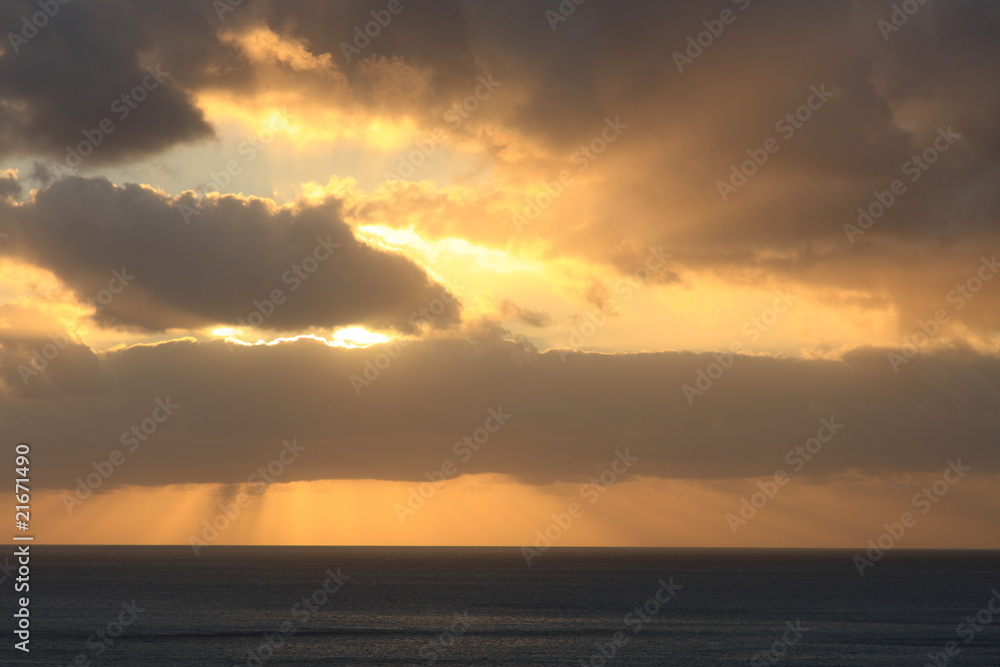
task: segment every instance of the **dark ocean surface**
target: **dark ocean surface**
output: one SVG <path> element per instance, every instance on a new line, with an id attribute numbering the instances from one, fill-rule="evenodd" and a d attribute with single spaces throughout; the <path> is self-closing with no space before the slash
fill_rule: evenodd
<path id="1" fill-rule="evenodd" d="M 187 547 L 64 547 L 32 546 L 30 585 L 31 653 L 14 651 L 12 580 L 3 582 L 7 632 L 0 662 L 6 665 L 302 666 L 337 665 L 753 665 L 894 666 L 901 665 L 1000 666 L 1000 616 L 988 608 L 1000 609 L 1000 552 L 891 551 L 860 577 L 853 561 L 854 550 L 600 549 L 552 548 L 527 566 L 518 548 L 279 547 L 209 547 L 196 557 Z M 946 656 L 947 642 L 955 642 L 959 652 Z"/>

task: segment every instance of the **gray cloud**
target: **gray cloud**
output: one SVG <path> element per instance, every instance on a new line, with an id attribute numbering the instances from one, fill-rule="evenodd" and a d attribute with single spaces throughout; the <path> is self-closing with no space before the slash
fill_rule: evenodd
<path id="1" fill-rule="evenodd" d="M 142 462 L 121 467 L 114 484 L 156 484 L 190 482 L 237 483 L 273 455 L 275 444 L 292 437 L 307 447 L 308 465 L 297 466 L 282 479 L 367 478 L 416 481 L 449 458 L 459 462 L 452 445 L 482 425 L 490 408 L 511 414 L 509 421 L 461 469 L 462 473 L 505 473 L 530 483 L 582 479 L 602 469 L 613 450 L 627 448 L 642 461 L 635 473 L 666 478 L 723 478 L 766 475 L 789 467 L 785 453 L 815 436 L 824 417 L 844 426 L 802 473 L 816 477 L 852 471 L 882 474 L 935 471 L 958 456 L 978 473 L 1000 474 L 1000 463 L 993 436 L 1000 427 L 1000 363 L 962 351 L 916 357 L 895 374 L 886 361 L 886 350 L 860 349 L 837 361 L 810 361 L 742 356 L 691 406 L 681 390 L 717 360 L 710 354 L 672 353 L 618 354 L 540 353 L 514 343 L 484 339 L 473 342 L 452 339 L 420 342 L 403 348 L 383 346 L 347 351 L 307 340 L 268 348 L 180 342 L 103 353 L 94 372 L 108 382 L 85 398 L 68 396 L 45 403 L 29 400 L 11 383 L 2 414 L 12 438 L 34 440 L 40 484 L 65 487 L 120 444 L 121 434 L 146 417 L 159 398 L 181 406 L 137 455 Z M 351 375 L 371 379 L 357 394 Z"/>
<path id="2" fill-rule="evenodd" d="M 0 173 L 0 198 L 13 198 L 21 195 L 22 189 L 18 178 L 13 173 L 7 174 Z"/>
<path id="3" fill-rule="evenodd" d="M 532 327 L 544 328 L 550 325 L 552 320 L 550 315 L 543 311 L 535 311 L 527 310 L 508 300 L 504 300 L 501 304 L 501 312 L 505 318 L 512 319 Z"/>
<path id="4" fill-rule="evenodd" d="M 104 325 L 155 331 L 225 324 L 246 324 L 281 331 L 355 324 L 413 332 L 426 321 L 435 327 L 447 327 L 459 321 L 459 306 L 451 294 L 405 257 L 377 250 L 358 241 L 339 215 L 339 204 L 331 199 L 326 204 L 279 210 L 260 200 L 229 196 L 197 201 L 190 193 L 176 199 L 136 185 L 115 186 L 103 179 L 73 178 L 63 179 L 36 193 L 32 202 L 0 209 L 0 230 L 10 234 L 0 253 L 13 254 L 47 268 L 73 289 L 81 300 L 98 302 L 97 320 Z M 113 293 L 105 304 L 99 297 L 103 289 Z M 429 316 L 419 310 L 433 306 L 435 312 Z"/>
<path id="5" fill-rule="evenodd" d="M 537 2 L 414 2 L 363 52 L 431 70 L 429 93 L 410 108 L 384 94 L 359 62 L 346 64 L 340 48 L 383 2 L 249 1 L 221 22 L 207 3 L 98 0 L 70 3 L 28 44 L 0 55 L 0 154 L 58 158 L 157 62 L 170 74 L 94 151 L 94 164 L 131 160 L 212 135 L 194 100 L 201 91 L 248 98 L 269 84 L 245 54 L 219 38 L 220 29 L 261 24 L 333 56 L 351 92 L 320 86 L 315 72 L 282 71 L 290 87 L 314 92 L 330 105 L 407 114 L 433 124 L 483 71 L 502 81 L 509 102 L 495 101 L 462 128 L 471 135 L 489 122 L 546 150 L 528 170 L 552 179 L 612 115 L 630 126 L 591 170 L 597 185 L 560 200 L 533 227 L 557 255 L 580 255 L 629 270 L 646 247 L 664 245 L 674 254 L 663 282 L 677 282 L 676 268 L 715 271 L 731 282 L 785 281 L 852 291 L 897 308 L 904 329 L 926 319 L 1000 247 L 999 126 L 1000 9 L 991 0 L 930 0 L 886 41 L 877 27 L 893 3 L 754 1 L 682 74 L 673 59 L 721 10 L 739 3 L 586 2 L 554 32 Z M 301 478 L 367 477 L 416 480 L 450 455 L 451 444 L 480 425 L 487 409 L 502 405 L 514 418 L 462 472 L 505 472 L 530 481 L 583 478 L 606 464 L 608 451 L 629 446 L 642 457 L 644 475 L 703 478 L 765 475 L 782 466 L 784 453 L 812 435 L 827 406 L 846 426 L 808 473 L 933 471 L 958 455 L 985 473 L 997 473 L 998 361 L 963 351 L 918 357 L 894 375 L 882 350 L 860 349 L 835 362 L 743 357 L 691 406 L 679 389 L 714 361 L 712 355 L 673 353 L 603 355 L 543 353 L 491 339 L 430 341 L 407 347 L 358 397 L 349 379 L 386 348 L 348 352 L 305 341 L 271 348 L 179 343 L 99 353 L 72 342 L 32 383 L 24 384 L 17 369 L 47 337 L 35 334 L 1 336 L 6 430 L 42 446 L 44 485 L 69 485 L 166 395 L 183 407 L 114 482 L 142 484 L 193 481 L 237 483 L 285 437 L 308 443 L 311 463 L 288 472 Z M 198 203 L 190 194 L 174 198 L 134 185 L 116 187 L 100 179 L 62 179 L 19 206 L 11 202 L 22 186 L 9 176 L 0 182 L 0 250 L 51 270 L 83 299 L 93 298 L 122 267 L 136 278 L 96 316 L 102 325 L 154 330 L 237 323 L 276 288 L 289 294 L 263 326 L 288 330 L 356 323 L 413 330 L 412 314 L 445 293 L 410 261 L 360 244 L 342 221 L 337 202 L 280 211 L 257 199 L 213 198 L 186 225 L 183 213 Z M 962 137 L 852 246 L 842 230 L 944 126 Z M 836 93 L 725 203 L 715 184 L 777 132 L 775 122 L 802 104 L 816 84 Z M 992 287 L 950 312 L 953 319 L 989 335 L 996 327 L 1000 292 Z M 327 237 L 341 246 L 293 294 L 282 276 Z M 462 214 L 475 223 L 447 233 L 500 243 L 484 215 Z M 26 1 L 0 5 L 0 24 L 14 31 L 35 5 Z M 489 144 L 500 177 L 504 172 L 503 145 Z M 458 322 L 454 303 L 434 323 Z"/>
<path id="6" fill-rule="evenodd" d="M 153 26 L 143 18 L 145 2 L 122 0 L 98 0 L 57 4 L 59 11 L 33 32 L 23 22 L 40 12 L 37 1 L 17 0 L 0 5 L 0 31 L 7 37 L 0 63 L 0 157 L 15 154 L 35 154 L 62 161 L 68 156 L 67 147 L 89 142 L 94 148 L 86 156 L 88 165 L 136 159 L 165 149 L 175 144 L 211 137 L 212 131 L 200 110 L 195 107 L 189 92 L 178 85 L 169 67 L 156 57 L 161 45 L 151 34 Z M 207 32 L 205 20 L 190 13 L 191 3 L 178 2 L 170 10 L 188 18 L 185 30 Z M 147 68 L 161 67 L 162 77 L 152 79 Z M 10 35 L 32 35 L 24 42 L 10 39 Z M 132 91 L 146 82 L 142 92 L 133 95 Z"/>

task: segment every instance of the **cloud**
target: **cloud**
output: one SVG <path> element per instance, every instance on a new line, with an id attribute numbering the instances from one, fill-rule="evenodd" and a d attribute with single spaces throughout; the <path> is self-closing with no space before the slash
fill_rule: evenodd
<path id="1" fill-rule="evenodd" d="M 349 61 L 343 49 L 384 1 L 258 0 L 220 19 L 206 3 L 96 0 L 69 4 L 29 43 L 0 53 L 0 155 L 59 159 L 157 64 L 168 73 L 87 159 L 96 165 L 129 161 L 212 136 L 209 122 L 246 108 L 245 122 L 288 101 L 307 140 L 358 140 L 379 155 L 442 125 L 445 111 L 471 94 L 484 73 L 504 84 L 458 128 L 445 127 L 440 156 L 458 145 L 474 158 L 455 184 L 391 184 L 355 201 L 281 206 L 254 197 L 170 195 L 146 187 L 79 178 L 55 180 L 41 161 L 33 177 L 47 185 L 20 205 L 21 183 L 8 174 L 0 178 L 0 252 L 48 268 L 86 302 L 106 290 L 115 270 L 135 277 L 94 315 L 101 325 L 150 331 L 187 330 L 261 317 L 260 327 L 283 331 L 356 324 L 414 332 L 421 307 L 446 303 L 435 325 L 457 324 L 460 310 L 444 289 L 412 261 L 359 243 L 344 218 L 537 255 L 552 261 L 581 259 L 629 275 L 653 247 L 671 251 L 670 267 L 650 280 L 671 285 L 689 273 L 713 274 L 729 286 L 793 285 L 818 302 L 878 304 L 909 335 L 945 309 L 954 330 L 994 348 L 1000 292 L 980 273 L 1000 247 L 1000 152 L 997 5 L 989 0 L 929 0 L 888 40 L 878 24 L 893 11 L 883 3 L 736 3 L 587 2 L 553 30 L 538 2 L 413 2 Z M 75 341 L 33 383 L 22 384 L 17 369 L 47 335 L 3 330 L 7 427 L 44 441 L 46 485 L 68 485 L 165 395 L 184 406 L 143 453 L 149 464 L 124 467 L 114 483 L 236 482 L 280 440 L 294 436 L 309 444 L 312 463 L 289 474 L 312 478 L 422 479 L 491 408 L 504 406 L 512 421 L 463 471 L 505 473 L 532 482 L 584 478 L 606 464 L 608 451 L 630 446 L 653 477 L 719 478 L 767 475 L 783 465 L 784 453 L 812 436 L 826 406 L 846 425 L 807 474 L 931 472 L 959 454 L 979 471 L 996 474 L 998 361 L 961 350 L 921 355 L 893 374 L 883 349 L 863 348 L 826 361 L 743 356 L 691 406 L 680 389 L 716 361 L 710 353 L 560 354 L 503 341 L 499 323 L 484 323 L 475 341 L 436 339 L 390 349 L 339 350 L 306 340 L 266 348 L 184 342 L 95 353 Z M 721 8 L 736 17 L 679 71 L 677 58 Z M 0 23 L 15 32 L 32 2 L 3 3 Z M 523 237 L 508 218 L 547 196 Z M 540 327 L 548 317 L 508 302 L 504 315 Z M 376 362 L 373 382 L 358 396 L 350 379 Z M 861 207 L 873 217 L 862 235 L 846 233 Z M 602 289 L 581 279 L 578 291 L 597 304 Z M 564 170 L 573 177 L 559 196 L 547 189 Z M 618 117 L 626 128 L 611 142 L 603 130 Z M 317 265 L 306 280 L 293 269 L 311 256 Z M 267 305 L 277 288 L 285 302 Z"/>
<path id="2" fill-rule="evenodd" d="M 860 293 L 892 304 L 903 334 L 935 311 L 958 282 L 964 282 L 998 246 L 1000 143 L 993 118 L 1000 110 L 1000 97 L 989 84 L 997 75 L 996 41 L 997 10 L 991 3 L 971 0 L 957 3 L 928 2 L 886 41 L 878 25 L 893 8 L 849 3 L 731 3 L 736 19 L 681 72 L 674 57 L 719 14 L 696 3 L 586 3 L 553 32 L 538 4 L 469 2 L 438 7 L 409 7 L 363 51 L 367 58 L 390 57 L 434 71 L 432 92 L 397 104 L 396 114 L 419 119 L 429 130 L 441 119 L 426 112 L 466 93 L 472 76 L 465 62 L 505 83 L 467 122 L 495 188 L 476 200 L 461 198 L 463 211 L 444 194 L 418 194 L 415 187 L 395 189 L 375 202 L 373 208 L 406 208 L 424 232 L 503 246 L 520 238 L 508 219 L 511 211 L 521 212 L 566 169 L 574 181 L 531 222 L 529 233 L 543 242 L 548 258 L 583 257 L 628 271 L 646 247 L 664 245 L 674 253 L 676 272 L 711 272 L 735 284 L 797 284 L 833 300 Z M 297 26 L 317 52 L 333 52 L 375 3 L 349 3 L 350 19 L 325 36 L 319 28 L 336 11 L 300 1 L 272 9 L 267 21 L 309 16 Z M 988 289 L 952 318 L 978 336 L 989 336 L 1000 293 Z M 619 117 L 629 127 L 593 160 L 583 159 L 607 121 Z M 859 208 L 876 211 L 896 180 L 906 189 L 858 236 L 844 227 L 858 224 Z M 355 93 L 367 85 L 362 66 L 340 62 Z M 425 25 L 430 20 L 461 24 L 442 42 Z M 743 165 L 771 138 L 777 147 L 764 164 Z M 723 201 L 718 184 L 734 187 Z"/>
<path id="3" fill-rule="evenodd" d="M 236 44 L 251 61 L 258 63 L 276 62 L 286 64 L 295 71 L 313 71 L 333 73 L 337 72 L 330 54 L 315 55 L 311 53 L 301 40 L 283 37 L 266 28 L 259 27 L 242 34 L 226 32 L 220 33 L 221 42 Z"/>
<path id="4" fill-rule="evenodd" d="M 0 172 L 0 198 L 15 198 L 21 195 L 22 190 L 16 170 L 8 170 Z"/>
<path id="5" fill-rule="evenodd" d="M 508 300 L 504 300 L 501 304 L 501 312 L 505 318 L 513 319 L 532 327 L 544 328 L 550 325 L 552 321 L 551 317 L 547 312 L 526 310 L 520 307 Z"/>
<path id="6" fill-rule="evenodd" d="M 340 216 L 339 202 L 332 199 L 318 205 L 279 207 L 266 200 L 221 195 L 199 200 L 190 193 L 175 198 L 138 185 L 115 186 L 104 180 L 71 177 L 36 192 L 32 200 L 0 211 L 1 229 L 10 235 L 0 253 L 15 255 L 51 271 L 73 289 L 79 299 L 99 307 L 94 317 L 104 326 L 153 331 L 191 329 L 222 324 L 283 331 L 356 324 L 414 333 L 424 321 L 439 329 L 459 322 L 459 305 L 450 293 L 404 256 L 377 250 L 357 240 Z M 441 302 L 433 317 L 421 316 L 420 309 Z"/>
<path id="7" fill-rule="evenodd" d="M 29 400 L 28 414 L 40 403 L 35 399 L 56 400 L 63 397 L 99 393 L 107 389 L 105 377 L 97 356 L 91 349 L 64 329 L 55 318 L 45 315 L 30 307 L 14 304 L 2 304 L 0 308 L 0 379 L 18 395 Z"/>
<path id="8" fill-rule="evenodd" d="M 212 137 L 213 132 L 188 91 L 179 86 L 169 68 L 155 56 L 159 46 L 143 16 L 143 4 L 122 0 L 99 0 L 84 3 L 59 3 L 55 16 L 32 30 L 25 26 L 39 10 L 37 3 L 24 1 L 6 2 L 0 10 L 0 27 L 10 43 L 0 57 L 0 158 L 20 154 L 42 155 L 65 163 L 68 153 L 82 142 L 91 144 L 80 152 L 91 165 L 137 159 L 163 150 L 175 144 Z M 190 3 L 180 2 L 175 10 L 193 20 Z M 11 35 L 30 36 L 25 42 L 11 40 Z M 190 24 L 193 29 L 205 22 L 200 16 Z"/>
<path id="9" fill-rule="evenodd" d="M 630 354 L 541 353 L 515 343 L 485 338 L 473 341 L 456 338 L 346 350 L 307 340 L 273 346 L 240 346 L 182 341 L 102 353 L 90 396 L 38 402 L 23 396 L 16 381 L 9 383 L 2 416 L 12 438 L 34 440 L 40 485 L 63 488 L 120 445 L 121 435 L 146 417 L 160 398 L 180 406 L 141 450 L 142 464 L 123 465 L 113 484 L 238 483 L 269 458 L 280 441 L 293 438 L 308 449 L 283 481 L 323 479 L 377 479 L 418 481 L 448 458 L 456 462 L 461 473 L 500 473 L 531 483 L 583 480 L 605 468 L 610 454 L 626 449 L 639 458 L 634 473 L 652 477 L 716 479 L 770 475 L 789 466 L 787 453 L 816 436 L 824 418 L 842 427 L 800 473 L 815 478 L 844 473 L 891 474 L 935 472 L 958 456 L 978 474 L 1000 474 L 1000 462 L 993 437 L 1000 424 L 1000 363 L 961 350 L 917 356 L 895 374 L 886 361 L 886 350 L 859 349 L 833 361 L 738 356 L 710 388 L 691 405 L 681 389 L 718 361 L 714 355 L 669 352 Z M 505 424 L 467 461 L 452 447 L 482 425 L 491 409 L 510 415 Z M 358 394 L 353 376 L 370 378 Z"/>

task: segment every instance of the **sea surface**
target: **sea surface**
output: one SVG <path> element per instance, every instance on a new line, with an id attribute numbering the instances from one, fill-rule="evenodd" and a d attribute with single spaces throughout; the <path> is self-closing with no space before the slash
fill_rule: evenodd
<path id="1" fill-rule="evenodd" d="M 11 580 L 2 583 L 7 639 L 0 653 L 4 665 L 302 666 L 339 665 L 700 665 L 921 666 L 929 664 L 970 667 L 1000 665 L 1000 618 L 986 606 L 1000 585 L 1000 551 L 891 551 L 859 577 L 850 550 L 629 549 L 551 548 L 528 565 L 517 548 L 209 547 L 197 556 L 187 547 L 92 547 L 32 546 L 30 591 L 31 653 L 13 651 Z M 928 654 L 943 652 L 951 640 L 960 651 L 932 662 Z"/>

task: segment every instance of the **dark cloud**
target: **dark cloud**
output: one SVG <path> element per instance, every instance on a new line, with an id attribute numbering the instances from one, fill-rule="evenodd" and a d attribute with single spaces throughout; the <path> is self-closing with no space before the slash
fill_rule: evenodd
<path id="1" fill-rule="evenodd" d="M 307 450 L 300 466 L 291 467 L 282 480 L 367 478 L 416 481 L 451 458 L 463 473 L 505 473 L 533 483 L 583 479 L 603 469 L 616 448 L 640 457 L 635 473 L 666 478 L 721 478 L 771 475 L 778 469 L 793 470 L 785 455 L 817 435 L 823 419 L 831 419 L 837 433 L 801 471 L 811 477 L 855 471 L 877 474 L 938 471 L 958 456 L 977 473 L 998 474 L 1000 463 L 993 436 L 1000 425 L 1000 363 L 964 351 L 917 356 L 895 374 L 886 360 L 887 350 L 862 349 L 830 362 L 737 356 L 720 378 L 711 366 L 718 361 L 712 354 L 669 353 L 628 354 L 540 353 L 513 343 L 484 339 L 427 341 L 397 348 L 393 344 L 347 351 L 307 340 L 273 347 L 181 342 L 104 353 L 98 371 L 111 379 L 109 387 L 86 398 L 34 403 L 20 396 L 15 382 L 9 387 L 2 414 L 12 439 L 33 439 L 41 485 L 65 487 L 120 444 L 121 434 L 148 416 L 159 398 L 180 406 L 137 456 L 142 462 L 121 467 L 114 484 L 154 484 L 192 482 L 237 483 L 272 457 L 278 442 L 295 437 Z M 453 450 L 454 444 L 484 425 L 490 410 L 501 410 L 511 417 L 467 462 Z M 681 386 L 696 383 L 700 370 L 719 378 L 690 405 Z"/>
<path id="2" fill-rule="evenodd" d="M 576 254 L 609 261 L 626 273 L 635 262 L 619 261 L 622 248 L 664 245 L 675 253 L 673 268 L 714 272 L 732 283 L 803 283 L 816 291 L 859 290 L 898 305 L 903 334 L 943 305 L 949 291 L 976 271 L 981 257 L 1000 248 L 1000 133 L 993 119 L 1000 113 L 1000 95 L 993 83 L 1000 75 L 1000 15 L 995 3 L 979 0 L 921 3 L 919 11 L 885 40 L 878 22 L 892 16 L 894 3 L 804 3 L 790 0 L 764 3 L 587 2 L 551 31 L 539 6 L 531 3 L 469 3 L 470 24 L 477 27 L 471 47 L 482 53 L 485 66 L 522 91 L 524 103 L 503 121 L 551 149 L 553 159 L 539 177 L 551 181 L 579 147 L 597 136 L 604 118 L 620 116 L 629 128 L 588 167 L 592 188 L 578 185 L 532 224 L 531 230 L 549 242 L 552 255 Z M 951 316 L 984 336 L 995 326 L 1000 290 L 983 290 L 975 305 Z M 780 146 L 724 201 L 717 187 L 771 138 Z M 895 179 L 906 187 L 864 233 L 849 239 L 845 224 L 856 224 L 859 207 L 877 206 L 876 193 L 885 200 Z M 818 88 L 834 94 L 803 122 L 777 124 L 804 105 Z M 705 27 L 724 10 L 733 11 L 733 21 L 713 38 Z M 918 166 L 915 160 L 937 141 L 948 148 Z M 678 71 L 675 54 L 688 55 L 695 56 Z M 688 45 L 700 32 L 704 48 Z"/>
<path id="3" fill-rule="evenodd" d="M 275 31 L 304 37 L 316 53 L 330 53 L 353 87 L 365 98 L 371 92 L 358 66 L 372 55 L 390 59 L 399 58 L 418 68 L 430 68 L 435 72 L 434 91 L 436 98 L 445 98 L 454 93 L 469 94 L 465 90 L 479 72 L 469 43 L 474 38 L 467 23 L 464 3 L 456 0 L 419 4 L 405 0 L 399 2 L 402 10 L 391 18 L 387 25 L 379 28 L 377 36 L 366 41 L 356 34 L 374 20 L 373 12 L 385 18 L 386 3 L 379 0 L 351 0 L 335 3 L 316 2 L 312 0 L 291 0 L 287 2 L 269 2 L 260 6 L 263 19 Z"/>
<path id="4" fill-rule="evenodd" d="M 939 127 L 954 127 L 962 143 L 889 210 L 868 239 L 950 239 L 959 230 L 993 230 L 999 203 L 996 185 L 1000 136 L 994 123 L 1000 100 L 996 87 L 1000 18 L 989 0 L 930 1 L 886 40 L 877 22 L 892 15 L 892 3 L 731 3 L 587 2 L 553 30 L 542 6 L 532 2 L 493 3 L 474 0 L 402 5 L 403 9 L 348 62 L 343 50 L 386 4 L 378 0 L 329 3 L 307 0 L 246 2 L 220 18 L 208 3 L 102 0 L 66 5 L 29 43 L 0 57 L 0 131 L 5 149 L 61 154 L 108 113 L 109 103 L 139 83 L 154 60 L 172 75 L 94 151 L 93 161 L 126 159 L 207 135 L 210 131 L 191 99 L 200 92 L 225 92 L 237 98 L 263 92 L 275 84 L 225 34 L 262 26 L 306 45 L 313 54 L 329 54 L 348 87 L 331 86 L 315 72 L 283 68 L 283 85 L 300 88 L 349 110 L 376 110 L 440 123 L 442 110 L 468 94 L 480 73 L 495 74 L 517 104 L 493 104 L 477 112 L 470 125 L 491 120 L 551 149 L 561 159 L 594 137 L 607 117 L 621 115 L 630 128 L 605 161 L 609 207 L 597 206 L 572 231 L 545 230 L 561 251 L 597 252 L 590 238 L 614 249 L 626 234 L 703 254 L 737 246 L 766 250 L 843 239 L 842 224 L 879 189 L 898 177 L 901 165 L 930 141 Z M 727 204 L 721 201 L 715 185 L 775 132 L 775 121 L 800 106 L 816 84 L 837 94 L 790 138 Z M 430 74 L 428 95 L 418 100 L 389 97 L 369 65 L 397 61 Z M 675 57 L 723 10 L 733 11 L 734 21 L 679 73 Z M 5 4 L 0 22 L 14 31 L 36 6 L 26 0 Z"/>
<path id="5" fill-rule="evenodd" d="M 487 71 L 503 82 L 505 101 L 494 100 L 462 128 L 485 144 L 495 182 L 552 181 L 613 117 L 629 126 L 578 178 L 573 195 L 559 198 L 531 226 L 555 255 L 585 256 L 629 273 L 653 246 L 672 250 L 671 266 L 655 280 L 676 283 L 685 268 L 717 273 L 733 284 L 797 283 L 894 307 L 904 329 L 914 331 L 939 308 L 978 334 L 993 334 L 1000 292 L 993 286 L 959 302 L 948 299 L 1000 248 L 999 10 L 992 0 L 928 0 L 899 30 L 885 34 L 878 24 L 894 12 L 891 2 L 586 2 L 553 30 L 544 13 L 558 2 L 412 2 L 349 64 L 341 49 L 385 2 L 256 1 L 219 18 L 208 3 L 96 0 L 69 3 L 30 42 L 0 55 L 0 154 L 60 158 L 157 64 L 168 74 L 93 152 L 93 164 L 127 161 L 212 134 L 195 101 L 200 93 L 224 94 L 236 102 L 273 89 L 309 93 L 331 107 L 412 118 L 429 127 Z M 609 452 L 628 446 L 641 457 L 643 475 L 704 478 L 766 475 L 784 466 L 784 453 L 813 436 L 828 407 L 845 426 L 806 473 L 935 471 L 959 455 L 979 472 L 1000 473 L 996 450 L 1000 373 L 996 360 L 960 351 L 919 357 L 893 373 L 884 350 L 863 349 L 829 362 L 742 356 L 691 406 L 680 389 L 716 361 L 711 354 L 542 354 L 499 338 L 498 322 L 474 342 L 441 340 L 348 352 L 311 342 L 255 347 L 178 343 L 95 354 L 72 342 L 33 382 L 24 383 L 17 369 L 47 335 L 3 335 L 6 428 L 18 439 L 36 439 L 47 486 L 68 485 L 167 395 L 183 406 L 142 453 L 146 464 L 124 466 L 114 483 L 240 482 L 287 437 L 308 444 L 311 464 L 288 471 L 292 478 L 418 479 L 451 455 L 451 444 L 480 426 L 488 410 L 502 406 L 513 418 L 461 471 L 508 473 L 530 481 L 583 478 L 606 465 Z M 136 277 L 96 315 L 102 325 L 155 330 L 238 323 L 277 288 L 288 298 L 263 324 L 278 330 L 356 324 L 413 330 L 419 309 L 439 304 L 438 326 L 457 322 L 458 306 L 424 272 L 406 259 L 359 244 L 342 220 L 338 202 L 276 209 L 270 202 L 242 197 L 170 197 L 147 188 L 74 178 L 55 181 L 22 206 L 11 203 L 21 186 L 9 176 L 0 181 L 0 249 L 50 270 L 84 299 L 94 299 L 119 270 Z M 347 87 L 280 62 L 263 67 L 223 35 L 262 26 L 331 59 Z M 435 218 L 418 230 L 493 242 L 512 229 L 505 215 L 443 206 L 400 185 L 389 203 L 369 204 L 373 214 L 426 202 L 427 218 L 460 209 L 461 229 Z M 897 180 L 920 174 L 864 234 L 851 243 L 843 228 Z M 781 147 L 723 202 L 716 185 L 773 137 Z M 410 97 L 390 95 L 380 76 L 402 63 L 424 72 L 429 86 Z M 326 239 L 340 245 L 293 294 L 283 276 Z M 736 18 L 679 72 L 675 59 L 726 8 Z M 959 137 L 927 170 L 902 171 L 944 131 Z M 816 94 L 816 87 L 834 93 L 791 133 L 775 125 Z M 0 4 L 0 25 L 14 32 L 37 5 L 26 1 Z M 510 305 L 507 314 L 541 326 L 545 317 Z M 43 166 L 31 177 L 46 184 L 53 175 Z"/>
<path id="6" fill-rule="evenodd" d="M 322 205 L 280 209 L 265 201 L 231 196 L 199 200 L 189 193 L 175 199 L 138 185 L 114 186 L 105 180 L 70 177 L 37 192 L 32 202 L 0 211 L 1 228 L 11 236 L 0 252 L 21 257 L 53 272 L 85 302 L 95 303 L 97 320 L 104 325 L 158 331 L 176 328 L 196 328 L 218 324 L 247 325 L 282 331 L 355 324 L 413 332 L 426 322 L 437 328 L 454 325 L 459 319 L 459 302 L 407 258 L 373 248 L 358 241 L 339 216 L 339 204 L 333 199 Z"/>
<path id="7" fill-rule="evenodd" d="M 10 172 L 6 173 L 0 172 L 0 198 L 15 198 L 21 195 L 22 189 L 18 178 L 16 172 Z"/>
<path id="8" fill-rule="evenodd" d="M 278 2 L 248 0 L 226 12 L 215 11 L 219 4 L 188 0 L 166 3 L 155 0 L 97 0 L 63 5 L 36 30 L 31 20 L 39 10 L 36 1 L 14 0 L 0 4 L 0 31 L 16 37 L 0 46 L 0 157 L 20 155 L 44 156 L 74 169 L 78 163 L 68 156 L 84 142 L 82 169 L 146 157 L 175 145 L 209 138 L 214 134 L 195 99 L 201 92 L 220 93 L 242 100 L 277 89 L 296 91 L 350 112 L 401 113 L 442 124 L 443 113 L 456 101 L 469 95 L 484 71 L 471 46 L 463 5 L 457 1 L 414 6 L 403 2 L 405 11 L 393 17 L 391 25 L 347 58 L 344 46 L 358 39 L 355 30 L 374 20 L 371 12 L 385 13 L 385 3 L 371 0 L 330 3 L 301 0 Z M 276 61 L 256 62 L 231 38 L 262 27 L 319 55 L 330 54 L 330 72 L 302 71 Z M 429 93 L 401 104 L 400 94 L 412 92 L 392 71 L 398 64 L 428 75 Z M 278 83 L 270 69 L 276 65 L 282 79 Z M 97 133 L 105 119 L 112 129 Z M 130 101 L 135 89 L 142 101 Z M 160 73 L 150 80 L 149 71 Z"/>
<path id="9" fill-rule="evenodd" d="M 58 13 L 44 21 L 31 19 L 40 12 L 38 3 L 23 1 L 4 2 L 0 10 L 0 32 L 8 36 L 0 62 L 0 157 L 16 154 L 44 155 L 71 168 L 80 164 L 93 165 L 139 158 L 180 143 L 210 137 L 213 132 L 188 91 L 178 85 L 169 66 L 157 57 L 161 44 L 151 37 L 152 24 L 143 20 L 142 3 L 125 0 L 95 0 L 91 2 L 57 3 Z M 192 15 L 189 2 L 171 4 L 171 12 L 187 18 L 185 31 L 198 31 L 206 19 Z M 68 146 L 84 157 L 81 163 L 69 158 Z M 32 28 L 26 27 L 25 16 Z"/>

